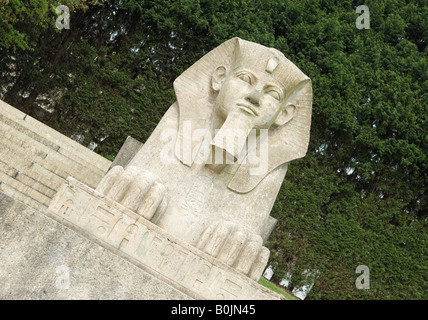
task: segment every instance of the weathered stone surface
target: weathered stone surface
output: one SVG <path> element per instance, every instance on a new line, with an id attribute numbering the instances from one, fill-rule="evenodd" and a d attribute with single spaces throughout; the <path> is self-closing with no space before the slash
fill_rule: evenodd
<path id="1" fill-rule="evenodd" d="M 47 212 L 48 215 L 102 246 L 112 252 L 124 258 L 191 297 L 199 299 L 280 299 L 280 295 L 273 292 L 220 261 L 188 244 L 155 225 L 140 215 L 126 208 L 117 202 L 105 197 L 100 193 L 80 183 L 73 178 L 69 178 L 54 198 Z M 257 269 L 252 272 L 259 273 L 260 266 L 256 264 Z M 248 266 L 244 262 L 241 266 Z"/>
<path id="2" fill-rule="evenodd" d="M 305 155 L 308 145 L 311 119 L 312 97 L 311 80 L 277 50 L 234 37 L 208 53 L 177 78 L 174 84 L 177 101 L 168 110 L 150 137 L 126 167 L 118 166 L 104 177 L 97 190 L 109 198 L 125 206 L 184 241 L 254 279 L 261 277 L 261 265 L 266 264 L 269 256 L 268 251 L 263 245 L 271 231 L 275 221 L 269 216 L 290 162 Z"/>
<path id="3" fill-rule="evenodd" d="M 0 279 L 8 282 L 2 291 L 5 297 L 24 298 L 28 297 L 103 298 L 141 297 L 146 299 L 184 297 L 218 299 L 279 299 L 278 295 L 257 284 L 269 257 L 269 251 L 264 245 L 275 223 L 270 213 L 290 161 L 304 156 L 308 147 L 312 102 L 311 80 L 277 50 L 234 37 L 211 51 L 178 77 L 174 84 L 177 100 L 168 110 L 148 140 L 142 145 L 131 139 L 120 152 L 114 165 L 43 125 L 39 129 L 35 120 L 11 109 L 9 105 L 0 106 L 0 190 L 40 210 L 93 241 L 82 238 L 31 209 L 16 209 L 15 204 L 5 200 L 1 249 L 2 268 Z M 73 272 L 75 285 L 62 292 L 57 289 L 63 286 L 51 272 L 57 262 L 61 262 L 59 272 Z M 134 277 L 144 279 L 149 285 L 148 292 L 134 284 Z M 58 187 L 69 175 L 77 179 L 69 178 L 50 202 Z M 138 267 L 133 274 L 132 264 Z M 28 289 L 27 283 L 32 283 L 32 289 Z M 111 267 L 107 255 L 113 260 Z"/>
<path id="4" fill-rule="evenodd" d="M 85 147 L 4 102 L 0 100 L 0 191 L 23 202 L 35 209 L 42 211 L 47 208 L 52 198 L 68 176 L 72 176 L 88 185 L 96 187 L 111 165 L 111 161 L 106 159 Z"/>
<path id="5" fill-rule="evenodd" d="M 0 192 L 0 299 L 136 299 L 192 299 L 189 296 L 160 280 L 129 262 L 37 211 Z"/>
<path id="6" fill-rule="evenodd" d="M 143 144 L 139 141 L 130 136 L 129 135 L 123 144 L 119 152 L 116 156 L 112 164 L 111 163 L 111 167 L 118 166 L 126 167 L 135 155 L 138 153 L 141 148 Z"/>

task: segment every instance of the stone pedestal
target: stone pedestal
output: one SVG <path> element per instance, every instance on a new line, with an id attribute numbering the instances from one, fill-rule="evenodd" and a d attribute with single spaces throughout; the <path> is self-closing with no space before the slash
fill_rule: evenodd
<path id="1" fill-rule="evenodd" d="M 0 300 L 157 300 L 188 300 L 192 298 L 161 280 L 108 250 L 50 218 L 43 213 L 1 192 L 0 193 Z"/>
<path id="2" fill-rule="evenodd" d="M 53 199 L 47 211 L 47 215 L 126 260 L 187 295 L 196 299 L 252 299 L 256 300 L 265 299 L 281 299 L 281 296 L 264 287 L 215 258 L 180 240 L 134 212 L 104 196 L 93 189 L 69 177 Z"/>

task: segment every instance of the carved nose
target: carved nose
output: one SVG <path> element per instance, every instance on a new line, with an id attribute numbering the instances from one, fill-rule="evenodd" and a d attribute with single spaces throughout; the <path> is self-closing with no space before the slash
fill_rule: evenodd
<path id="1" fill-rule="evenodd" d="M 260 91 L 258 90 L 253 90 L 246 98 L 249 102 L 255 105 L 257 105 L 259 104 L 260 96 Z"/>

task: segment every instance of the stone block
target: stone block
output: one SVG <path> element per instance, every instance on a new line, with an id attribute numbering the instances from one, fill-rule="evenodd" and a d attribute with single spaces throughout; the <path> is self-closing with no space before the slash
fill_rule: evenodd
<path id="1" fill-rule="evenodd" d="M 105 172 L 110 167 L 111 162 L 66 136 L 47 126 L 6 103 L 0 100 L 0 122 L 5 122 L 16 129 L 26 134 L 33 139 L 43 143 L 53 149 L 66 155 L 71 154 L 78 157 L 88 163 L 93 165 Z"/>
<path id="2" fill-rule="evenodd" d="M 191 297 L 199 299 L 281 299 L 281 296 L 260 285 L 246 276 L 213 257 L 181 240 L 137 214 L 89 187 L 69 177 L 52 201 L 46 214 L 115 254 L 120 256 Z"/>
<path id="3" fill-rule="evenodd" d="M 7 300 L 67 299 L 68 300 L 83 299 L 100 300 L 134 299 L 155 300 L 175 299 L 187 300 L 192 298 L 116 255 L 41 213 L 0 192 L 0 300 Z"/>
<path id="4" fill-rule="evenodd" d="M 128 136 L 114 160 L 111 166 L 111 167 L 118 166 L 126 167 L 134 157 L 139 151 L 143 145 L 144 144 L 130 136 Z"/>

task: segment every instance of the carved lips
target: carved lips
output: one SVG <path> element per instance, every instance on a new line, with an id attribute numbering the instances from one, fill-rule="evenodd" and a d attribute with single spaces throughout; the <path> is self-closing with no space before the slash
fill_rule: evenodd
<path id="1" fill-rule="evenodd" d="M 258 112 L 253 108 L 247 105 L 241 104 L 237 104 L 239 108 L 240 109 L 249 114 L 255 117 L 258 116 Z"/>

